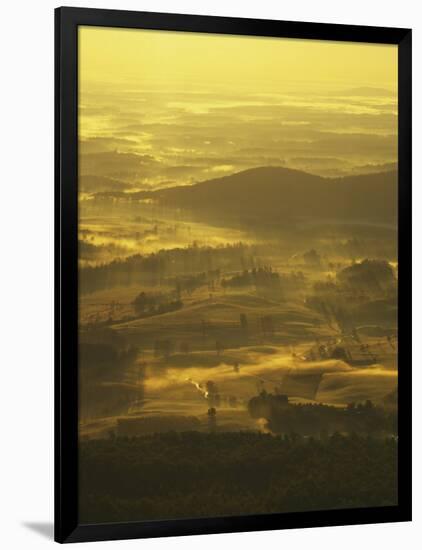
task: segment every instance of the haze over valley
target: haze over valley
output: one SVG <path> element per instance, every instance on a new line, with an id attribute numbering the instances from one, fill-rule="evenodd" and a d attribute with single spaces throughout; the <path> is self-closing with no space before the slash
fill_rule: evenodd
<path id="1" fill-rule="evenodd" d="M 397 426 L 397 50 L 389 46 L 221 36 L 82 28 L 80 32 L 79 183 L 79 421 L 83 490 L 81 504 L 85 521 L 113 521 L 198 515 L 233 514 L 392 504 L 396 497 L 395 466 Z M 341 463 L 348 452 L 358 458 L 345 479 L 346 494 L 338 493 L 324 453 Z M 195 493 L 193 457 L 207 447 L 211 484 L 203 488 L 206 499 Z M 158 467 L 160 448 L 181 459 L 188 496 L 182 498 L 170 462 Z M 164 506 L 147 480 L 164 475 L 173 492 Z M 297 472 L 287 480 L 284 467 L 296 452 L 302 453 Z M 270 479 L 257 467 L 256 487 L 247 470 L 268 459 Z M 317 484 L 332 488 L 332 500 L 318 500 Z M 108 468 L 126 472 L 121 486 L 106 474 Z M 142 498 L 130 488 L 133 478 L 147 491 Z M 356 485 L 361 467 L 369 477 Z M 365 488 L 374 481 L 376 488 L 372 493 Z M 105 466 L 97 476 L 95 465 Z"/>

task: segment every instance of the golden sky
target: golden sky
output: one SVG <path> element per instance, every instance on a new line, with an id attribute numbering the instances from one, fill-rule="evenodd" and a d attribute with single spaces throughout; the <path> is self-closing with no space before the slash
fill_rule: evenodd
<path id="1" fill-rule="evenodd" d="M 81 27 L 79 31 L 79 43 L 81 64 L 81 75 L 83 82 L 90 80 L 105 82 L 137 81 L 141 79 L 145 82 L 164 80 L 168 86 L 185 81 L 213 84 L 247 85 L 257 90 L 285 82 L 313 82 L 323 84 L 337 84 L 351 86 L 369 86 L 395 88 L 397 80 L 397 47 L 393 45 L 378 45 L 359 43 L 222 35 L 160 31 L 90 27 Z"/>

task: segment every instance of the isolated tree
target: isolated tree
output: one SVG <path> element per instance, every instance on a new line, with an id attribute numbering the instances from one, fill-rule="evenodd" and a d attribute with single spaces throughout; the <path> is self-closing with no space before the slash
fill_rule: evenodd
<path id="1" fill-rule="evenodd" d="M 163 357 L 168 358 L 173 350 L 174 346 L 173 342 L 171 340 L 167 339 L 168 340 L 156 340 L 154 343 L 154 355 L 157 357 Z"/>
<path id="2" fill-rule="evenodd" d="M 217 355 L 220 355 L 224 349 L 223 344 L 222 345 L 221 341 L 217 340 L 215 343 L 215 347 L 216 349 Z"/>
<path id="3" fill-rule="evenodd" d="M 247 332 L 248 328 L 248 322 L 246 314 L 242 313 L 241 315 L 240 313 L 240 324 L 243 331 Z"/>
<path id="4" fill-rule="evenodd" d="M 263 333 L 266 334 L 272 335 L 274 332 L 274 323 L 273 319 L 271 315 L 266 315 L 261 318 L 261 328 Z"/>
<path id="5" fill-rule="evenodd" d="M 145 292 L 141 292 L 133 301 L 132 303 L 135 309 L 138 313 L 141 313 L 145 311 L 147 307 L 151 305 L 151 300 L 150 300 Z"/>
<path id="6" fill-rule="evenodd" d="M 213 433 L 214 432 L 216 431 L 217 423 L 216 417 L 217 413 L 216 409 L 214 407 L 210 407 L 212 408 L 209 408 L 207 413 L 208 417 L 208 425 L 209 431 Z"/>

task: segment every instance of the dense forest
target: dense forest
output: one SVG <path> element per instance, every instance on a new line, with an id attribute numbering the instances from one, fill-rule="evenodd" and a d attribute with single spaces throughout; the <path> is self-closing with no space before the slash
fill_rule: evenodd
<path id="1" fill-rule="evenodd" d="M 260 433 L 244 432 L 230 433 L 168 432 L 140 438 L 113 438 L 80 442 L 80 521 L 85 522 L 125 521 L 189 517 L 237 515 L 393 505 L 397 503 L 397 441 L 393 438 L 379 439 L 354 435 L 344 436 L 337 433 L 326 439 L 302 438 L 295 433 L 281 437 Z"/>

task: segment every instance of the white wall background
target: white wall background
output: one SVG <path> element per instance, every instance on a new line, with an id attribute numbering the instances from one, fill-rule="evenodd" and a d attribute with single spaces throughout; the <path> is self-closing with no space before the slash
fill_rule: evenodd
<path id="1" fill-rule="evenodd" d="M 16 548 L 36 550 L 52 545 L 53 494 L 53 136 L 53 8 L 60 5 L 58 1 L 10 0 L 2 4 L 0 37 L 1 73 L 0 95 L 1 187 L 0 211 L 1 267 L 0 321 L 1 329 L 0 377 L 1 435 L 0 469 L 0 545 L 9 550 Z M 414 31 L 414 151 L 414 282 L 421 281 L 422 259 L 418 246 L 422 237 L 422 204 L 421 169 L 419 163 L 422 85 L 420 67 L 422 63 L 421 39 L 422 23 L 418 2 L 411 0 L 355 0 L 342 2 L 338 0 L 297 0 L 286 2 L 271 0 L 201 0 L 147 0 L 86 0 L 81 2 L 69 0 L 68 5 L 91 7 L 124 9 L 370 25 L 412 27 Z M 222 547 L 270 547 L 349 549 L 380 547 L 384 550 L 418 546 L 417 540 L 422 538 L 421 436 L 419 430 L 422 417 L 419 395 L 422 390 L 421 351 L 416 348 L 422 332 L 414 315 L 414 522 L 410 524 L 377 525 L 194 537 L 117 542 L 120 548 L 134 548 L 141 544 L 148 550 L 178 547 L 206 550 Z M 420 286 L 414 289 L 414 310 L 422 308 L 422 292 Z M 110 543 L 96 543 L 96 548 L 110 548 Z"/>

